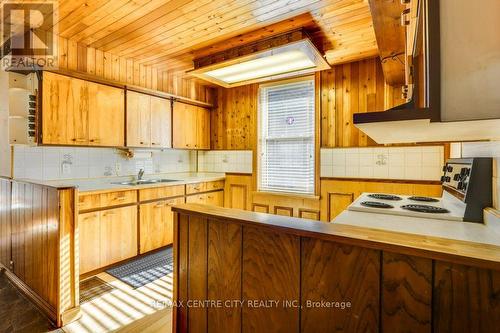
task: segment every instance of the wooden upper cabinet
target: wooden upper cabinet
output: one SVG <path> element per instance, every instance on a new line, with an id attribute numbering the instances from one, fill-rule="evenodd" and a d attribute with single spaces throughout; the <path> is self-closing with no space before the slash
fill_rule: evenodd
<path id="1" fill-rule="evenodd" d="M 42 144 L 71 145 L 116 146 L 124 146 L 124 97 L 122 89 L 99 84 L 44 71 L 42 87 Z"/>
<path id="2" fill-rule="evenodd" d="M 134 147 L 171 148 L 171 128 L 172 124 L 171 119 L 170 100 L 132 91 L 127 91 L 127 147 Z"/>
<path id="3" fill-rule="evenodd" d="M 151 96 L 151 147 L 157 147 L 168 148 L 172 147 L 172 135 L 171 104 L 170 100 L 153 96 Z"/>
<path id="4" fill-rule="evenodd" d="M 174 102 L 173 107 L 173 148 L 192 149 L 210 149 L 210 110 L 196 106 L 179 102 Z"/>
<path id="5" fill-rule="evenodd" d="M 88 82 L 89 90 L 91 93 L 91 103 L 89 103 L 89 145 L 94 146 L 117 146 L 124 147 L 125 123 L 124 90 L 117 88 Z"/>
<path id="6" fill-rule="evenodd" d="M 151 101 L 150 96 L 132 91 L 127 91 L 127 147 L 151 147 Z"/>

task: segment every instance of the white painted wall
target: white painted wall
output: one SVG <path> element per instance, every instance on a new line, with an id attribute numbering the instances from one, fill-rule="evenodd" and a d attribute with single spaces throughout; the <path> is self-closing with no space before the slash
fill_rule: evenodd
<path id="1" fill-rule="evenodd" d="M 0 69 L 0 176 L 10 176 L 10 156 L 9 133 L 9 91 L 8 87 L 9 83 L 8 77 L 8 73 Z"/>

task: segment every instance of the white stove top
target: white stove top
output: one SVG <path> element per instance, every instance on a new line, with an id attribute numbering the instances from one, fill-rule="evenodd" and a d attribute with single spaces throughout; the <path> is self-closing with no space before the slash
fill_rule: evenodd
<path id="1" fill-rule="evenodd" d="M 378 214 L 384 214 L 417 217 L 444 220 L 459 221 L 463 221 L 465 210 L 465 204 L 445 191 L 442 198 L 431 198 L 436 200 L 431 202 L 412 200 L 411 196 L 389 194 L 390 196 L 394 196 L 400 200 L 390 200 L 385 198 L 373 197 L 369 196 L 378 193 L 364 193 L 348 207 L 348 210 L 362 212 Z M 422 212 L 405 209 L 402 207 L 408 205 L 418 205 L 431 206 L 429 210 L 434 211 L 441 209 L 444 209 L 448 212 Z M 372 202 L 382 206 L 387 206 L 391 208 L 373 207 L 367 206 L 367 202 Z"/>

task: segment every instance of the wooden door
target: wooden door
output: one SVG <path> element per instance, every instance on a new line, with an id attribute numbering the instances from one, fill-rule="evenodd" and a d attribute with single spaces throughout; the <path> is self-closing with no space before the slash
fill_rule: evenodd
<path id="1" fill-rule="evenodd" d="M 201 149 L 210 149 L 210 110 L 201 107 L 197 107 L 197 114 L 196 137 L 196 142 L 195 147 Z"/>
<path id="2" fill-rule="evenodd" d="M 140 205 L 140 254 L 144 253 L 173 243 L 173 214 L 170 208 L 174 205 L 184 203 L 184 198 L 177 198 Z"/>
<path id="3" fill-rule="evenodd" d="M 222 191 L 218 191 L 214 192 L 211 192 L 206 194 L 206 204 L 222 207 L 224 206 L 224 192 Z"/>
<path id="4" fill-rule="evenodd" d="M 172 146 L 171 133 L 172 129 L 171 112 L 170 100 L 162 98 L 151 96 L 151 147 L 171 148 Z"/>
<path id="5" fill-rule="evenodd" d="M 80 261 L 80 274 L 83 274 L 101 267 L 100 256 L 101 258 L 100 247 L 101 249 L 100 240 L 100 212 L 90 212 L 92 213 L 80 214 L 79 217 L 79 247 L 80 251 L 79 255 Z"/>
<path id="6" fill-rule="evenodd" d="M 89 89 L 91 100 L 89 111 L 89 145 L 94 146 L 122 147 L 125 145 L 124 138 L 125 111 L 124 106 L 124 90 L 114 87 L 88 82 Z"/>
<path id="7" fill-rule="evenodd" d="M 42 144 L 48 144 L 71 145 L 88 145 L 88 121 L 89 91 L 85 81 L 64 76 L 48 72 L 44 72 L 43 77 L 42 110 Z"/>
<path id="8" fill-rule="evenodd" d="M 173 148 L 190 149 L 196 149 L 197 143 L 196 144 L 197 126 L 197 118 L 198 111 L 196 106 L 178 102 L 173 102 L 173 117 L 172 121 L 173 131 Z"/>
<path id="9" fill-rule="evenodd" d="M 101 254 L 101 266 L 106 266 L 137 255 L 137 206 L 126 207 L 102 211 L 100 214 L 101 226 L 100 232 Z"/>
<path id="10" fill-rule="evenodd" d="M 151 147 L 151 99 L 149 95 L 139 93 L 131 91 L 127 91 L 127 127 L 127 147 Z"/>

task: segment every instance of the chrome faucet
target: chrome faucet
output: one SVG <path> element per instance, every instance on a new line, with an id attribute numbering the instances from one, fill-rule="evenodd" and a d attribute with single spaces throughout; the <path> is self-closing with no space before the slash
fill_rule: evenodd
<path id="1" fill-rule="evenodd" d="M 144 173 L 144 169 L 140 169 L 138 173 L 137 179 L 140 180 L 142 180 Z"/>

